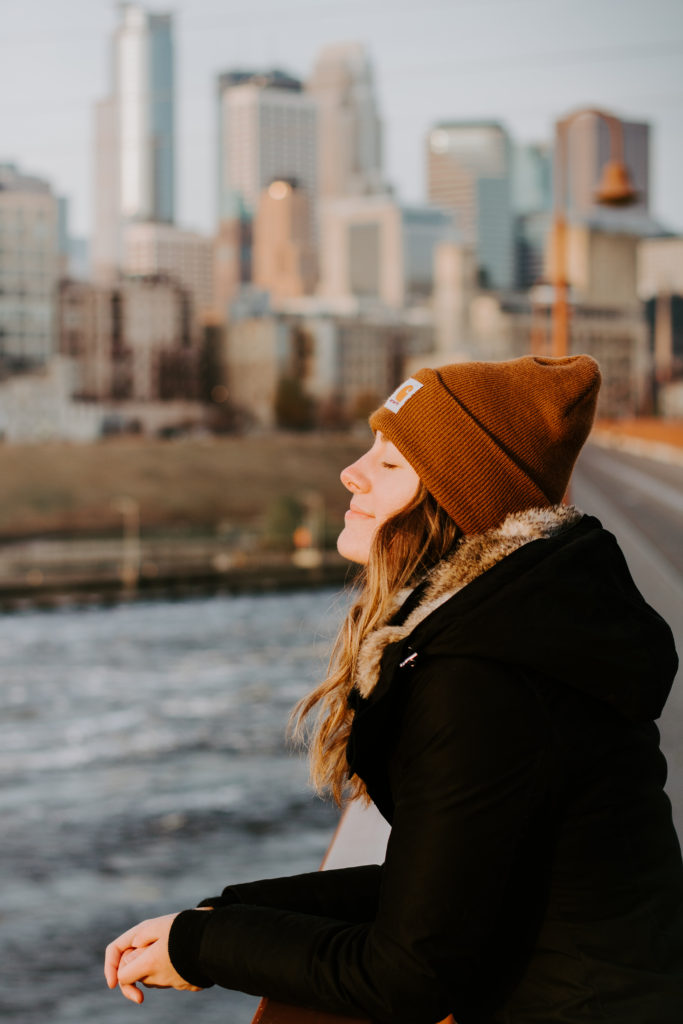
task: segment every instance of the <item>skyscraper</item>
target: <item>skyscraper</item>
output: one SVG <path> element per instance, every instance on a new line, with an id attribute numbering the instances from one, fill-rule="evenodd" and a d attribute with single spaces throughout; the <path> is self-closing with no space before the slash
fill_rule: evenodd
<path id="1" fill-rule="evenodd" d="M 524 215 L 551 210 L 553 202 L 553 154 L 552 147 L 548 142 L 519 144 L 513 147 L 513 200 L 514 212 L 518 215 Z"/>
<path id="2" fill-rule="evenodd" d="M 310 214 L 310 201 L 294 182 L 279 180 L 273 182 L 261 196 L 258 209 L 253 225 L 253 284 L 268 291 L 274 299 L 297 297 L 312 293 L 317 274 L 315 255 L 311 243 Z"/>
<path id="3" fill-rule="evenodd" d="M 319 293 L 323 298 L 334 301 L 354 298 L 365 308 L 388 307 L 397 309 L 423 304 L 429 301 L 433 289 L 435 252 L 440 243 L 453 241 L 456 236 L 451 211 L 430 206 L 403 205 L 392 196 L 386 195 L 347 197 L 323 203 L 321 215 L 321 277 Z"/>
<path id="4" fill-rule="evenodd" d="M 305 88 L 318 103 L 318 192 L 321 200 L 346 196 L 375 194 L 384 190 L 382 163 L 382 129 L 375 92 L 372 64 L 366 49 L 361 43 L 353 42 L 327 46 L 321 52 Z"/>
<path id="5" fill-rule="evenodd" d="M 48 182 L 36 177 L 22 173 L 15 165 L 2 163 L 0 167 L 0 369 L 19 370 L 39 365 L 49 360 L 56 350 L 56 288 L 60 268 L 59 203 Z"/>
<path id="6" fill-rule="evenodd" d="M 303 92 L 301 82 L 279 70 L 264 73 L 237 71 L 220 74 L 218 81 L 218 220 L 223 221 L 232 219 L 236 207 L 243 206 L 251 216 L 255 214 L 262 191 L 277 179 L 294 179 L 314 206 L 317 195 L 316 103 L 312 97 Z"/>
<path id="7" fill-rule="evenodd" d="M 497 122 L 482 121 L 441 122 L 430 129 L 427 136 L 427 172 L 429 201 L 454 211 L 462 240 L 476 250 L 481 283 L 492 288 L 511 288 L 514 281 L 514 222 L 512 204 L 511 145 L 507 131 Z"/>
<path id="8" fill-rule="evenodd" d="M 174 146 L 174 75 L 172 14 L 151 13 L 138 3 L 121 3 L 120 8 L 121 19 L 113 37 L 111 95 L 97 105 L 95 136 L 95 226 L 92 262 L 97 276 L 107 277 L 116 272 L 121 260 L 121 236 L 123 223 L 133 220 L 173 223 L 174 217 L 175 171 Z"/>
<path id="9" fill-rule="evenodd" d="M 513 153 L 513 204 L 515 219 L 515 283 L 518 288 L 527 289 L 542 279 L 547 239 L 551 227 L 553 200 L 553 158 L 552 147 L 546 143 L 529 143 L 515 146 Z"/>

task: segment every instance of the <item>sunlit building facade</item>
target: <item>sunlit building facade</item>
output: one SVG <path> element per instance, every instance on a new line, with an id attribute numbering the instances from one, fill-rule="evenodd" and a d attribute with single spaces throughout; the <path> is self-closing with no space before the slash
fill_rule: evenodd
<path id="1" fill-rule="evenodd" d="M 269 292 L 273 299 L 299 297 L 313 292 L 317 277 L 315 252 L 311 243 L 311 225 L 312 213 L 310 200 L 306 193 L 298 187 L 296 182 L 279 179 L 270 184 L 262 194 L 253 226 L 253 284 Z"/>

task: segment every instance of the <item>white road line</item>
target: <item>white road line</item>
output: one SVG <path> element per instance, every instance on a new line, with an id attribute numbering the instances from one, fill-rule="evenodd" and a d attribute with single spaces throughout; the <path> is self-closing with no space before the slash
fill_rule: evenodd
<path id="1" fill-rule="evenodd" d="M 683 516 L 683 493 L 674 487 L 667 484 L 634 467 L 629 466 L 598 453 L 593 449 L 593 457 L 591 461 L 607 476 L 623 484 L 631 485 L 639 491 L 668 509 Z"/>

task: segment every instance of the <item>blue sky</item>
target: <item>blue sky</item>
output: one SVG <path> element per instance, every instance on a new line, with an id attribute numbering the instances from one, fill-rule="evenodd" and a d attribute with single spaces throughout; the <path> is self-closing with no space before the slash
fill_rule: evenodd
<path id="1" fill-rule="evenodd" d="M 178 221 L 186 226 L 211 230 L 214 210 L 214 80 L 217 73 L 235 66 L 259 67 L 276 65 L 306 77 L 320 48 L 333 41 L 365 41 L 373 57 L 379 100 L 385 126 L 385 173 L 403 199 L 420 202 L 424 197 L 424 135 L 433 120 L 483 117 L 503 120 L 517 142 L 551 138 L 555 119 L 578 107 L 597 106 L 652 125 L 652 211 L 672 229 L 683 230 L 683 0 L 444 0 L 205 0 L 176 0 L 172 3 L 148 3 L 150 9 L 175 11 L 178 88 Z M 117 19 L 116 4 L 106 0 L 0 0 L 0 157 L 47 178 L 70 200 L 72 231 L 85 234 L 91 226 L 93 104 L 108 91 L 109 37 Z"/>

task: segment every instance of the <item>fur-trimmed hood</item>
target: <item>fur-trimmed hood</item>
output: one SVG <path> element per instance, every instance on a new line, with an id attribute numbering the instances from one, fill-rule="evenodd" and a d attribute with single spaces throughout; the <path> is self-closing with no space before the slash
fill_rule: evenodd
<path id="1" fill-rule="evenodd" d="M 436 565 L 430 573 L 421 600 L 401 625 L 382 625 L 366 638 L 361 648 L 355 684 L 362 696 L 367 697 L 376 684 L 382 656 L 387 645 L 404 639 L 428 616 L 455 594 L 510 554 L 531 541 L 556 536 L 580 520 L 583 515 L 575 506 L 559 505 L 542 508 L 532 508 L 511 514 L 498 526 L 480 534 L 471 534 L 463 537 L 452 552 Z M 387 617 L 388 622 L 394 617 L 412 591 L 404 590 L 399 593 Z"/>
<path id="2" fill-rule="evenodd" d="M 436 565 L 415 591 L 401 591 L 384 621 L 363 641 L 353 686 L 363 699 L 371 695 L 380 677 L 383 656 L 388 646 L 402 642 L 413 634 L 430 635 L 430 650 L 451 655 L 493 659 L 545 674 L 606 700 L 631 717 L 658 717 L 675 675 L 677 660 L 670 629 L 636 590 L 617 542 L 593 517 L 585 516 L 574 506 L 558 505 L 512 513 L 497 527 L 480 534 L 463 536 L 452 552 Z M 478 580 L 487 603 L 486 614 L 470 607 L 464 589 Z M 400 612 L 405 602 L 416 603 L 402 620 Z M 548 542 L 533 550 L 527 546 L 534 541 Z"/>

